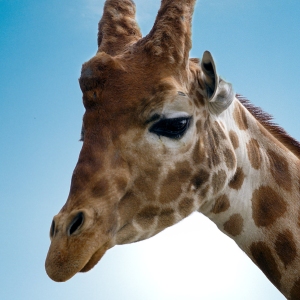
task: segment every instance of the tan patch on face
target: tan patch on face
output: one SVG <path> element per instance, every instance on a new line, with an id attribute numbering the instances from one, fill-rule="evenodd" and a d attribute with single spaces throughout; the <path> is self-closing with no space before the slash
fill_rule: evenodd
<path id="1" fill-rule="evenodd" d="M 144 208 L 136 215 L 135 219 L 138 224 L 142 227 L 144 228 L 148 228 L 153 224 L 155 219 L 158 215 L 160 210 L 160 208 L 156 206 L 151 205 Z"/>
<path id="2" fill-rule="evenodd" d="M 252 214 L 255 224 L 259 227 L 266 227 L 271 225 L 286 212 L 287 208 L 286 202 L 271 188 L 266 186 L 263 186 L 258 189 L 254 191 L 252 199 Z"/>
<path id="3" fill-rule="evenodd" d="M 286 267 L 294 260 L 297 254 L 297 250 L 295 242 L 293 236 L 292 232 L 290 230 L 286 230 L 285 232 L 279 233 L 276 239 L 275 245 L 275 249 L 277 254 L 280 258 Z"/>
<path id="4" fill-rule="evenodd" d="M 163 182 L 161 189 L 160 200 L 161 203 L 167 203 L 171 202 L 179 197 L 182 192 L 182 184 L 183 184 L 189 180 L 190 176 L 190 167 L 188 162 L 183 162 L 181 163 L 177 163 L 175 167 L 175 170 L 173 170 L 169 172 L 167 177 Z"/>
<path id="5" fill-rule="evenodd" d="M 219 172 L 214 174 L 212 180 L 212 185 L 214 193 L 215 194 L 221 190 L 224 186 L 227 178 L 226 172 L 224 170 L 220 170 Z"/>
<path id="6" fill-rule="evenodd" d="M 247 144 L 247 149 L 248 157 L 252 167 L 257 170 L 260 168 L 261 164 L 261 159 L 260 148 L 258 143 L 257 140 L 253 139 L 251 139 Z"/>
<path id="7" fill-rule="evenodd" d="M 300 277 L 294 284 L 291 290 L 290 298 L 288 299 L 293 300 L 299 300 L 300 296 Z"/>
<path id="8" fill-rule="evenodd" d="M 230 207 L 230 202 L 227 196 L 225 195 L 221 195 L 223 196 L 218 197 L 211 211 L 212 213 L 217 214 L 224 212 Z"/>
<path id="9" fill-rule="evenodd" d="M 256 242 L 258 243 L 253 243 L 250 247 L 250 251 L 252 255 L 254 261 L 257 265 L 264 273 L 271 282 L 278 288 L 280 287 L 281 274 L 278 268 L 277 264 L 271 251 L 269 247 L 263 242 Z"/>
<path id="10" fill-rule="evenodd" d="M 240 189 L 244 181 L 245 177 L 245 175 L 242 169 L 242 168 L 238 167 L 236 172 L 234 176 L 230 182 L 229 183 L 229 187 L 233 189 L 238 190 Z"/>
<path id="11" fill-rule="evenodd" d="M 271 173 L 277 184 L 279 185 L 286 190 L 291 190 L 291 175 L 289 171 L 289 168 L 287 160 L 282 156 L 278 154 L 271 150 L 268 150 L 267 153 L 269 158 Z"/>
<path id="12" fill-rule="evenodd" d="M 163 228 L 163 229 L 168 227 L 174 224 L 175 222 L 175 220 L 174 209 L 170 208 L 166 208 L 162 210 L 159 215 L 157 228 Z"/>
<path id="13" fill-rule="evenodd" d="M 229 135 L 231 142 L 235 150 L 236 149 L 239 147 L 239 142 L 238 135 L 232 130 L 230 130 Z"/>
<path id="14" fill-rule="evenodd" d="M 233 214 L 228 221 L 224 223 L 224 230 L 229 234 L 233 236 L 238 236 L 242 231 L 244 222 L 242 216 L 239 214 Z"/>
<path id="15" fill-rule="evenodd" d="M 190 198 L 183 198 L 185 199 L 181 200 L 178 206 L 178 208 L 180 215 L 184 218 L 193 212 L 194 206 L 194 200 Z"/>
<path id="16" fill-rule="evenodd" d="M 208 181 L 209 177 L 209 173 L 204 170 L 200 170 L 199 172 L 192 177 L 191 182 L 191 183 L 195 188 L 197 190 L 203 186 L 203 184 L 204 184 Z"/>
<path id="17" fill-rule="evenodd" d="M 248 128 L 248 124 L 246 115 L 245 110 L 241 105 L 236 104 L 235 107 L 233 115 L 235 121 L 237 125 L 240 130 L 247 130 Z"/>
<path id="18" fill-rule="evenodd" d="M 224 152 L 224 157 L 226 165 L 228 169 L 233 169 L 235 166 L 235 156 L 232 150 L 228 149 L 227 148 Z"/>

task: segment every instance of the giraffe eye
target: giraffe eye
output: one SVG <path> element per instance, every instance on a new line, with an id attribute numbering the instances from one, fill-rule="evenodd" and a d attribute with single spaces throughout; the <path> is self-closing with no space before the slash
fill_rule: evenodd
<path id="1" fill-rule="evenodd" d="M 179 118 L 166 119 L 162 119 L 150 127 L 149 132 L 154 133 L 160 136 L 164 136 L 173 139 L 181 139 L 189 127 L 191 117 L 177 117 Z"/>

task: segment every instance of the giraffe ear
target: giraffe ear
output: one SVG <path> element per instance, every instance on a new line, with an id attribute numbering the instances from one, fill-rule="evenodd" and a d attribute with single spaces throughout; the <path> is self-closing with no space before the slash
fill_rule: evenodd
<path id="1" fill-rule="evenodd" d="M 203 79 L 205 86 L 206 90 L 204 92 L 205 96 L 209 103 L 209 108 L 212 113 L 218 115 L 228 108 L 234 99 L 235 95 L 232 85 L 224 80 L 218 76 L 214 60 L 210 52 L 205 50 L 202 60 L 201 64 L 201 68 L 203 72 Z"/>
<path id="2" fill-rule="evenodd" d="M 114 56 L 123 51 L 124 51 L 125 47 L 138 41 L 142 36 L 138 25 L 135 19 L 135 13 L 136 11 L 134 2 L 131 0 L 106 0 L 104 8 L 102 17 L 99 23 L 98 40 L 98 52 L 104 52 L 113 56 Z"/>

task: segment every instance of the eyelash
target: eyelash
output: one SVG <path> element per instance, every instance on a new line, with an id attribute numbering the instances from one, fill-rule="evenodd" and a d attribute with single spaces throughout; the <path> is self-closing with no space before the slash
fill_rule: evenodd
<path id="1" fill-rule="evenodd" d="M 159 136 L 164 136 L 173 139 L 177 140 L 182 138 L 185 133 L 188 129 L 190 124 L 191 117 L 181 117 L 177 118 L 167 119 L 162 119 L 150 127 L 149 131 L 152 133 L 156 134 Z M 80 139 L 80 141 L 84 142 L 84 129 L 82 125 L 82 127 Z"/>

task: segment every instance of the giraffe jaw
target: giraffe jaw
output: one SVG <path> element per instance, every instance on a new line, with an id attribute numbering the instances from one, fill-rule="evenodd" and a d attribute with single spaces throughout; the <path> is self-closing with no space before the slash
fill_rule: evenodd
<path id="1" fill-rule="evenodd" d="M 102 246 L 93 254 L 89 260 L 85 265 L 79 272 L 87 272 L 91 270 L 100 260 L 109 248 L 108 242 Z"/>

